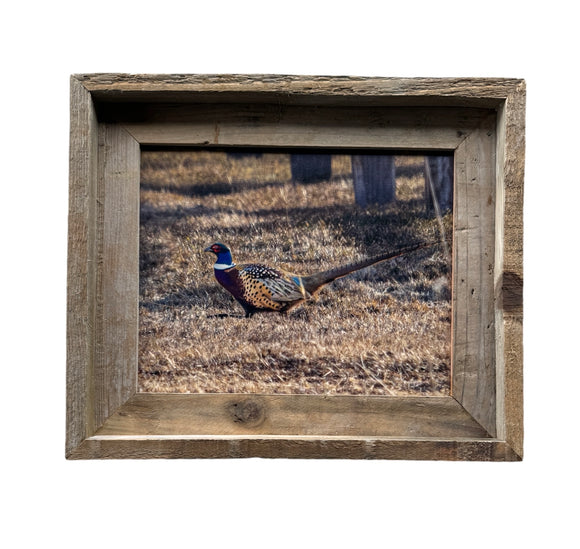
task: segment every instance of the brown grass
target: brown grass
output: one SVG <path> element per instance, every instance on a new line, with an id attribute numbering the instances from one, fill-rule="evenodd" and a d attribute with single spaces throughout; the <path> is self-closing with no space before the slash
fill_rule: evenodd
<path id="1" fill-rule="evenodd" d="M 349 156 L 334 156 L 332 180 L 315 184 L 292 184 L 287 154 L 232 157 L 222 152 L 143 152 L 141 192 L 139 390 L 159 392 L 219 392 L 353 394 L 449 394 L 450 336 L 449 267 L 442 247 L 425 250 L 360 271 L 326 286 L 318 298 L 287 314 L 258 314 L 247 320 L 240 305 L 213 279 L 213 255 L 201 253 L 206 246 L 218 240 L 229 245 L 237 262 L 262 262 L 305 275 L 421 240 L 439 238 L 438 221 L 425 215 L 422 200 L 423 184 L 422 157 L 398 157 L 397 202 L 387 207 L 362 209 L 354 204 Z"/>

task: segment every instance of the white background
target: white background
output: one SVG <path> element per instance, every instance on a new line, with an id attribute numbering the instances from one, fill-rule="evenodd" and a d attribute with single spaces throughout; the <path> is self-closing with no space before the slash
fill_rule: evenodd
<path id="1" fill-rule="evenodd" d="M 578 517 L 577 410 L 578 392 L 578 235 L 579 201 L 578 148 L 578 32 L 571 2 L 448 2 L 306 2 L 204 1 L 127 2 L 102 0 L 93 2 L 12 2 L 3 7 L 1 42 L 2 70 L 0 129 L 1 148 L 2 328 L 1 404 L 2 432 L 1 540 L 3 547 L 309 547 L 541 547 L 575 547 Z M 528 84 L 525 219 L 525 460 L 521 463 L 466 463 L 251 460 L 66 462 L 64 458 L 66 270 L 69 74 L 85 72 L 281 73 L 380 76 L 488 76 L 525 78 Z"/>

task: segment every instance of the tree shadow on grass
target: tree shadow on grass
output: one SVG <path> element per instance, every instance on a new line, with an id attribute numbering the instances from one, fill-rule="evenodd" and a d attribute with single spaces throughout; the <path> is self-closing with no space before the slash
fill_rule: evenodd
<path id="1" fill-rule="evenodd" d="M 185 197 L 196 197 L 201 198 L 213 195 L 224 195 L 231 194 L 270 187 L 280 187 L 284 186 L 286 182 L 282 181 L 267 181 L 267 182 L 240 180 L 234 180 L 230 182 L 224 181 L 205 183 L 177 184 L 167 183 L 159 184 L 142 181 L 140 185 L 141 190 L 147 191 L 168 192 L 181 195 Z"/>
<path id="2" fill-rule="evenodd" d="M 139 307 L 150 312 L 157 312 L 165 310 L 176 309 L 186 310 L 200 307 L 204 309 L 208 308 L 223 309 L 231 308 L 235 307 L 235 303 L 217 283 L 214 284 L 185 287 L 172 292 L 158 299 L 151 300 L 140 298 Z M 220 313 L 206 316 L 209 318 L 243 317 L 243 314 Z"/>
<path id="3" fill-rule="evenodd" d="M 252 223 L 252 234 L 280 234 L 286 236 L 303 233 L 308 234 L 316 224 L 322 223 L 334 233 L 353 242 L 364 255 L 373 255 L 427 240 L 435 240 L 440 237 L 438 225 L 424 214 L 420 201 L 411 201 L 397 208 L 372 208 L 362 209 L 354 205 L 323 207 L 316 206 L 262 209 L 252 212 L 260 221 Z M 244 231 L 238 226 L 225 226 L 217 224 L 208 226 L 208 232 L 219 234 L 240 234 Z M 257 250 L 266 247 L 257 242 L 251 246 Z"/>
<path id="4" fill-rule="evenodd" d="M 252 229 L 258 232 L 287 232 L 290 222 L 294 231 L 310 231 L 314 224 L 321 222 L 347 237 L 351 237 L 362 246 L 373 245 L 383 240 L 408 242 L 420 239 L 421 235 L 417 233 L 413 220 L 427 219 L 419 204 L 409 202 L 399 209 L 373 208 L 362 209 L 355 205 L 337 206 L 315 206 L 259 209 L 249 212 L 245 210 L 228 207 L 208 207 L 203 205 L 154 208 L 147 206 L 141 208 L 141 224 L 156 229 L 168 229 L 178 237 L 182 236 L 183 223 L 203 217 L 211 219 L 225 213 L 241 217 L 250 213 L 261 221 L 252 224 Z M 230 234 L 244 231 L 239 225 L 229 227 L 216 223 L 207 227 L 207 232 L 223 233 Z"/>

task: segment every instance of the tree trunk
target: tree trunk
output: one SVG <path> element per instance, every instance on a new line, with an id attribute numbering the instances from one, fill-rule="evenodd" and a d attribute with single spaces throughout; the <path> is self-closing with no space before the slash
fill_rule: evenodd
<path id="1" fill-rule="evenodd" d="M 451 210 L 453 204 L 453 156 L 425 156 L 425 198 L 426 208 L 428 212 L 437 211 L 437 206 L 441 213 Z"/>
<path id="2" fill-rule="evenodd" d="M 352 168 L 355 196 L 355 200 L 358 206 L 365 207 L 370 204 L 386 204 L 395 200 L 395 167 L 394 156 L 381 154 L 382 155 L 352 155 Z"/>
<path id="3" fill-rule="evenodd" d="M 290 156 L 292 179 L 294 182 L 307 183 L 311 183 L 323 181 L 328 181 L 331 177 L 331 155 L 327 154 L 291 154 Z"/>

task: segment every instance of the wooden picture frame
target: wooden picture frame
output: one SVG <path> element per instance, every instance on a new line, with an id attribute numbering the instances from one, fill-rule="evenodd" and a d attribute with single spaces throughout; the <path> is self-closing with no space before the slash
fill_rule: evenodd
<path id="1" fill-rule="evenodd" d="M 71 114 L 67 332 L 67 459 L 135 458 L 204 458 L 261 457 L 518 461 L 523 457 L 522 280 L 525 82 L 518 79 L 452 79 L 213 75 L 151 75 L 91 74 L 71 76 Z M 149 146 L 321 147 L 453 152 L 455 160 L 455 201 L 453 247 L 452 389 L 450 397 L 419 397 L 239 394 L 159 394 L 137 392 L 140 147 Z"/>

